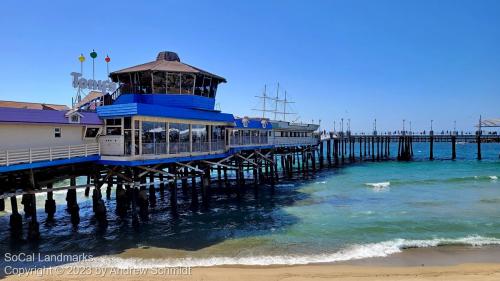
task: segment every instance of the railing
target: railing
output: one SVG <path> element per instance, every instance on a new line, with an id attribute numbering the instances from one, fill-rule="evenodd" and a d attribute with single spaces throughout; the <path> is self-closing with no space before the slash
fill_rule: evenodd
<path id="1" fill-rule="evenodd" d="M 209 152 L 209 142 L 193 142 L 192 145 L 192 152 Z"/>
<path id="2" fill-rule="evenodd" d="M 12 165 L 30 163 L 44 161 L 50 161 L 62 159 L 69 159 L 77 157 L 84 157 L 92 155 L 100 155 L 99 143 L 90 143 L 92 144 L 73 145 L 39 148 L 35 148 L 19 149 L 0 151 L 0 166 L 8 166 Z"/>
<path id="3" fill-rule="evenodd" d="M 314 145 L 318 143 L 319 142 L 319 138 L 313 137 L 275 137 L 270 139 L 270 143 L 277 146 L 284 145 Z"/>
<path id="4" fill-rule="evenodd" d="M 169 149 L 167 152 L 167 143 L 142 143 L 142 155 L 155 155 L 168 154 L 174 154 L 191 153 L 189 143 L 169 143 Z M 192 153 L 201 152 L 218 151 L 225 150 L 225 146 L 224 141 L 214 141 L 210 143 L 208 142 L 196 142 L 192 144 Z"/>
<path id="5" fill-rule="evenodd" d="M 265 136 L 241 136 L 235 137 L 237 136 L 231 136 L 230 145 L 233 146 L 238 146 L 259 145 L 264 145 L 268 144 L 268 139 L 267 135 Z"/>
<path id="6" fill-rule="evenodd" d="M 222 140 L 223 141 L 212 141 L 211 146 L 211 151 L 222 151 L 226 149 L 225 144 L 226 143 Z"/>

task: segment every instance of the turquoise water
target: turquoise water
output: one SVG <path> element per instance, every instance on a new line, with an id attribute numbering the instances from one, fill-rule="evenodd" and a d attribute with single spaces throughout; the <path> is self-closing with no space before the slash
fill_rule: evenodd
<path id="1" fill-rule="evenodd" d="M 457 161 L 445 160 L 426 161 L 427 154 L 426 145 L 415 144 L 415 162 L 364 162 L 319 172 L 311 180 L 296 179 L 279 183 L 273 193 L 269 186 L 262 186 L 257 194 L 250 187 L 241 201 L 223 194 L 212 194 L 211 210 L 192 213 L 188 208 L 188 200 L 180 195 L 181 215 L 177 218 L 170 216 L 167 193 L 164 199 L 159 197 L 157 206 L 152 210 L 150 221 L 141 225 L 140 229 L 134 229 L 129 220 L 116 217 L 112 211 L 108 211 L 109 225 L 104 229 L 99 228 L 91 214 L 91 204 L 80 197 L 82 222 L 77 230 L 69 227 L 69 215 L 60 207 L 54 224 L 41 224 L 42 239 L 38 244 L 13 242 L 7 239 L 0 243 L 2 251 L 22 251 L 35 250 L 44 253 L 70 252 L 75 253 L 90 253 L 98 257 L 93 265 L 151 266 L 239 264 L 300 264 L 316 262 L 331 262 L 389 255 L 410 247 L 427 247 L 451 244 L 481 246 L 500 244 L 500 161 L 498 157 L 499 145 L 483 145 L 483 161 L 474 160 L 475 145 L 457 145 Z M 438 146 L 434 156 L 444 159 L 450 157 L 449 146 Z M 106 201 L 109 210 L 114 210 L 114 200 Z M 8 237 L 8 230 L 4 227 L 1 234 Z M 2 224 L 7 225 L 7 217 L 2 217 Z M 45 215 L 38 214 L 42 223 Z"/>

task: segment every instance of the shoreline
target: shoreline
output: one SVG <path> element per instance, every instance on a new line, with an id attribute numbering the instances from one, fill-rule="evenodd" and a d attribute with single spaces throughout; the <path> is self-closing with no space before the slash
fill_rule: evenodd
<path id="1" fill-rule="evenodd" d="M 328 280 L 450 280 L 462 280 L 466 281 L 479 280 L 500 280 L 500 246 L 492 246 L 473 247 L 468 246 L 439 246 L 441 247 L 418 248 L 406 249 L 399 253 L 383 257 L 368 258 L 343 262 L 310 264 L 304 265 L 268 265 L 264 266 L 244 265 L 223 265 L 191 268 L 191 274 L 182 274 L 178 275 L 168 274 L 164 270 L 152 269 L 128 269 L 117 270 L 110 267 L 95 268 L 91 271 L 87 271 L 77 274 L 69 267 L 56 273 L 40 276 L 33 275 L 27 276 L 19 276 L 13 275 L 7 276 L 5 280 L 93 280 L 97 279 L 122 281 L 139 279 L 145 280 L 241 280 L 245 281 L 256 280 L 311 280 L 315 279 Z"/>

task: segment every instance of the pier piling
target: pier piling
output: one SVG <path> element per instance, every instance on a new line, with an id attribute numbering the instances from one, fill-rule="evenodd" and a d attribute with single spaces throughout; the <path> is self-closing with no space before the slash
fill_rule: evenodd
<path id="1" fill-rule="evenodd" d="M 47 220 L 50 221 L 54 219 L 54 215 L 56 211 L 56 203 L 54 199 L 53 198 L 53 193 L 52 191 L 48 191 L 47 194 L 47 198 L 45 202 L 45 211 L 47 214 Z M 47 189 L 50 190 L 51 190 L 53 186 L 52 183 L 48 183 L 50 184 L 47 184 Z"/>
<path id="2" fill-rule="evenodd" d="M 11 208 L 12 212 L 10 216 L 10 223 L 9 221 L 12 237 L 19 239 L 20 237 L 21 239 L 22 231 L 22 216 L 19 214 L 18 209 L 17 200 L 16 196 L 12 196 L 11 198 L 10 196 Z"/>

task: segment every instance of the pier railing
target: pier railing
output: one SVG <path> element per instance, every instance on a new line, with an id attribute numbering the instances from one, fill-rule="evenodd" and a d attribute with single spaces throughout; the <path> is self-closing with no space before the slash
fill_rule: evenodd
<path id="1" fill-rule="evenodd" d="M 93 155 L 100 155 L 100 148 L 98 143 L 88 143 L 90 144 L 74 145 L 60 146 L 40 148 L 17 149 L 0 151 L 0 166 L 6 166 L 31 163 L 43 161 L 50 161 L 64 159 L 69 159 L 77 157 L 85 157 Z"/>
<path id="2" fill-rule="evenodd" d="M 193 142 L 190 147 L 190 143 L 183 142 L 179 143 L 143 143 L 142 150 L 142 155 L 148 155 L 155 154 L 153 155 L 179 154 L 192 153 L 207 152 L 205 153 L 223 151 L 225 150 L 225 143 L 222 139 L 222 141 L 202 142 Z"/>

